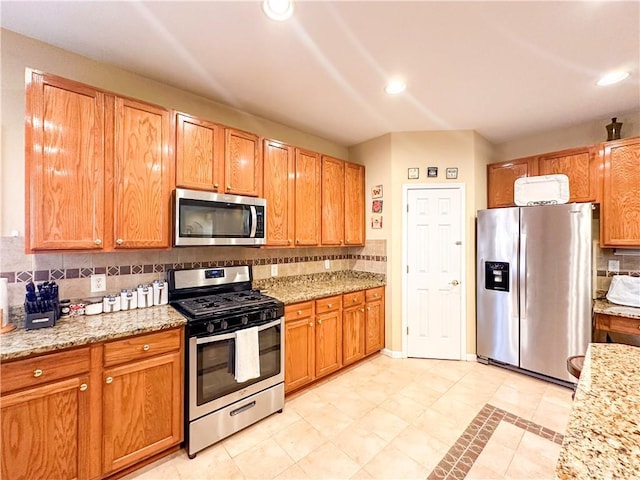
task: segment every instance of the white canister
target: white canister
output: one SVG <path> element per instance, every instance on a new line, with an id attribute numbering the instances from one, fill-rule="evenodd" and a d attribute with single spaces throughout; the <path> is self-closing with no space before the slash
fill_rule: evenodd
<path id="1" fill-rule="evenodd" d="M 121 310 L 131 310 L 137 308 L 137 291 L 129 289 L 122 289 L 120 295 L 121 305 Z"/>
<path id="2" fill-rule="evenodd" d="M 167 282 L 160 280 L 155 280 L 153 283 L 153 305 L 164 305 L 168 303 L 168 293 Z"/>
<path id="3" fill-rule="evenodd" d="M 103 312 L 105 313 L 116 312 L 121 310 L 121 300 L 119 295 L 107 295 L 103 297 Z"/>
<path id="4" fill-rule="evenodd" d="M 8 278 L 0 278 L 0 312 L 1 326 L 4 327 L 8 324 L 9 320 L 8 301 Z"/>
<path id="5" fill-rule="evenodd" d="M 153 289 L 151 285 L 147 284 L 142 284 L 137 286 L 137 308 L 144 308 L 153 306 Z"/>

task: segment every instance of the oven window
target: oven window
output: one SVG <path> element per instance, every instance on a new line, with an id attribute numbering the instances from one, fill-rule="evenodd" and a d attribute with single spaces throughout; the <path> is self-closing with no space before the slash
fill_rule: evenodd
<path id="1" fill-rule="evenodd" d="M 240 238 L 249 237 L 251 230 L 251 212 L 249 207 L 245 205 L 185 199 L 180 199 L 179 225 L 180 237 L 203 238 Z"/>
<path id="2" fill-rule="evenodd" d="M 235 363 L 235 339 L 217 341 L 197 346 L 197 405 L 199 406 L 233 392 L 278 374 L 281 370 L 281 325 L 276 325 L 259 332 L 260 377 L 241 383 L 236 382 L 234 377 Z"/>

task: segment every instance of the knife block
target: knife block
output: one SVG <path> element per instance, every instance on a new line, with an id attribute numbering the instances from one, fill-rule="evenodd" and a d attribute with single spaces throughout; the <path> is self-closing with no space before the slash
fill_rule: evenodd
<path id="1" fill-rule="evenodd" d="M 54 303 L 54 309 L 49 311 L 34 313 L 25 313 L 25 330 L 31 330 L 40 328 L 51 327 L 55 326 L 55 324 L 59 316 L 59 310 L 57 304 L 58 303 Z"/>

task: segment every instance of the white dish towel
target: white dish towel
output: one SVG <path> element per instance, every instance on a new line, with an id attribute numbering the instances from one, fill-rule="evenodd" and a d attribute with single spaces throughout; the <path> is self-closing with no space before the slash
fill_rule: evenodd
<path id="1" fill-rule="evenodd" d="M 241 383 L 260 376 L 259 342 L 258 333 L 258 327 L 250 327 L 252 328 L 242 329 L 237 331 L 235 341 L 235 378 L 236 382 Z"/>

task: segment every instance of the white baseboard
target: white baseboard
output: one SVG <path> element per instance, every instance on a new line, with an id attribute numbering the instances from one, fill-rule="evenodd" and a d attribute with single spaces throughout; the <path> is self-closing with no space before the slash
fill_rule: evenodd
<path id="1" fill-rule="evenodd" d="M 473 362 L 477 361 L 477 355 L 475 354 L 471 354 L 467 353 L 466 356 L 466 361 L 473 361 Z"/>
<path id="2" fill-rule="evenodd" d="M 403 358 L 402 352 L 400 351 L 395 351 L 388 349 L 384 348 L 386 349 L 381 350 L 381 353 L 392 358 L 394 358 L 398 359 Z"/>

